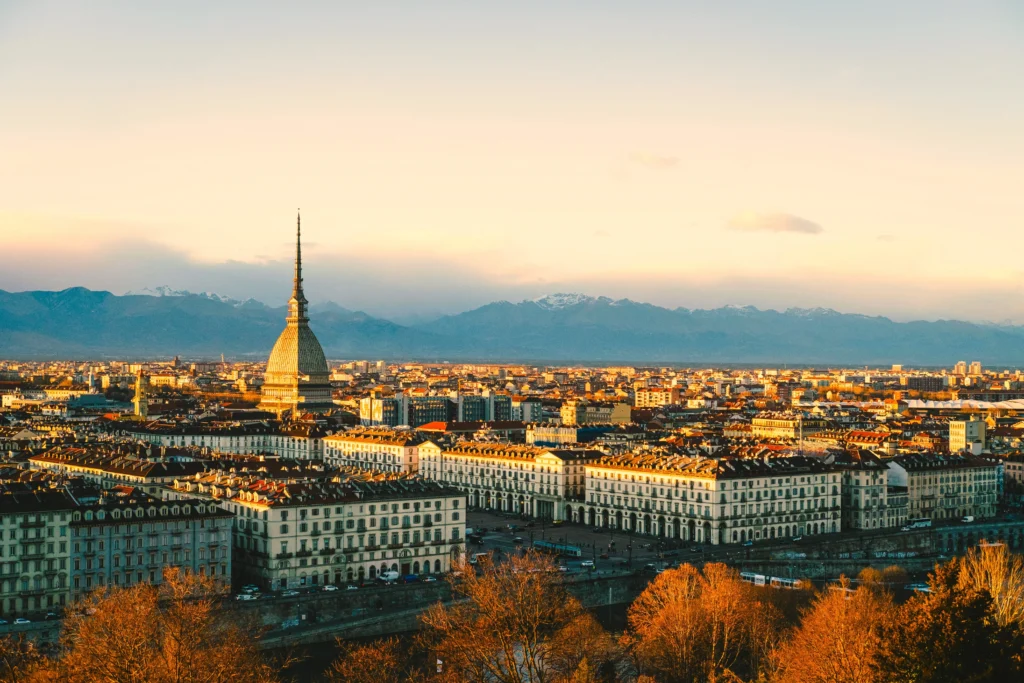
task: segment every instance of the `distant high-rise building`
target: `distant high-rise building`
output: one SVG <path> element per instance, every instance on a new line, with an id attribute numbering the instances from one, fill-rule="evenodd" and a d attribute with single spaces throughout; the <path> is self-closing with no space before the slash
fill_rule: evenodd
<path id="1" fill-rule="evenodd" d="M 960 376 L 966 376 L 968 367 L 966 361 L 961 360 L 956 363 L 953 370 L 953 374 Z"/>
<path id="2" fill-rule="evenodd" d="M 980 361 L 971 361 L 969 375 L 981 375 L 983 371 L 982 370 L 982 365 Z"/>
<path id="3" fill-rule="evenodd" d="M 287 324 L 275 344 L 268 360 L 262 390 L 261 409 L 277 413 L 279 417 L 288 411 L 293 415 L 304 412 L 324 412 L 333 407 L 328 366 L 321 345 L 310 328 L 306 308 L 308 303 L 303 293 L 301 267 L 301 224 L 299 219 L 297 223 L 297 240 L 293 292 L 288 304 Z"/>

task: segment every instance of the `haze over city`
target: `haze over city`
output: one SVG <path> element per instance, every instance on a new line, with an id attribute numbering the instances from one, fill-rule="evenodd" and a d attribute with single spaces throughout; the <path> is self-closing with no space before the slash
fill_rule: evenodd
<path id="1" fill-rule="evenodd" d="M 903 320 L 953 318 L 975 321 L 1024 321 L 1021 269 L 1004 255 L 1024 249 L 1024 132 L 1024 13 L 1019 2 L 867 3 L 766 2 L 711 6 L 699 3 L 387 3 L 176 3 L 167 7 L 127 2 L 12 2 L 0 9 L 0 235 L 6 257 L 0 287 L 9 291 L 83 286 L 121 293 L 162 286 L 283 304 L 290 257 L 289 224 L 298 205 L 307 217 L 307 286 L 313 298 L 402 320 L 456 312 L 500 299 L 517 300 L 565 290 L 693 308 L 733 304 L 777 308 L 822 306 Z"/>

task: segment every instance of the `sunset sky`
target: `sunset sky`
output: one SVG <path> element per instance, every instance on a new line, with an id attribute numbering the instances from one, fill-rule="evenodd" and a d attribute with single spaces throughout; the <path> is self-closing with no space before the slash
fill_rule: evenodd
<path id="1" fill-rule="evenodd" d="M 557 291 L 576 291 L 674 306 L 824 307 L 903 318 L 1024 319 L 1024 2 L 1002 2 L 600 2 L 62 2 L 6 0 L 0 11 L 0 290 L 57 289 L 78 285 L 118 292 L 162 285 L 281 303 L 288 297 L 295 210 L 302 207 L 308 297 L 406 320 Z"/>

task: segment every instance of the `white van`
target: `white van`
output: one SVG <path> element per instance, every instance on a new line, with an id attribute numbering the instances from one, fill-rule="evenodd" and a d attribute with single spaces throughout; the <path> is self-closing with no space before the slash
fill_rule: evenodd
<path id="1" fill-rule="evenodd" d="M 399 573 L 396 571 L 385 571 L 387 572 L 382 572 L 378 575 L 377 580 L 386 583 L 392 583 L 397 581 L 399 577 Z"/>

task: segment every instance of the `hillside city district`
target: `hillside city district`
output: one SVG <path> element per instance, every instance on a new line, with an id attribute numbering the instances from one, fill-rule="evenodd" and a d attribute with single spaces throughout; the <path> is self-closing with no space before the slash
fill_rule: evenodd
<path id="1" fill-rule="evenodd" d="M 286 325 L 265 364 L 207 360 L 0 362 L 0 631 L 24 631 L 51 642 L 57 637 L 63 608 L 93 589 L 161 582 L 163 568 L 176 567 L 215 578 L 232 601 L 301 599 L 311 593 L 392 590 L 395 584 L 435 582 L 451 571 L 472 571 L 481 552 L 500 560 L 531 547 L 554 553 L 566 575 L 655 572 L 674 563 L 713 559 L 738 564 L 751 557 L 799 557 L 837 539 L 930 533 L 935 551 L 954 555 L 983 540 L 977 525 L 1015 519 L 1024 491 L 1024 376 L 963 361 L 945 369 L 736 369 L 648 367 L 538 367 L 527 365 L 355 361 L 329 363 L 309 325 L 298 250 Z M 1022 547 L 1022 526 L 1009 523 L 998 539 L 1017 551 Z"/>

